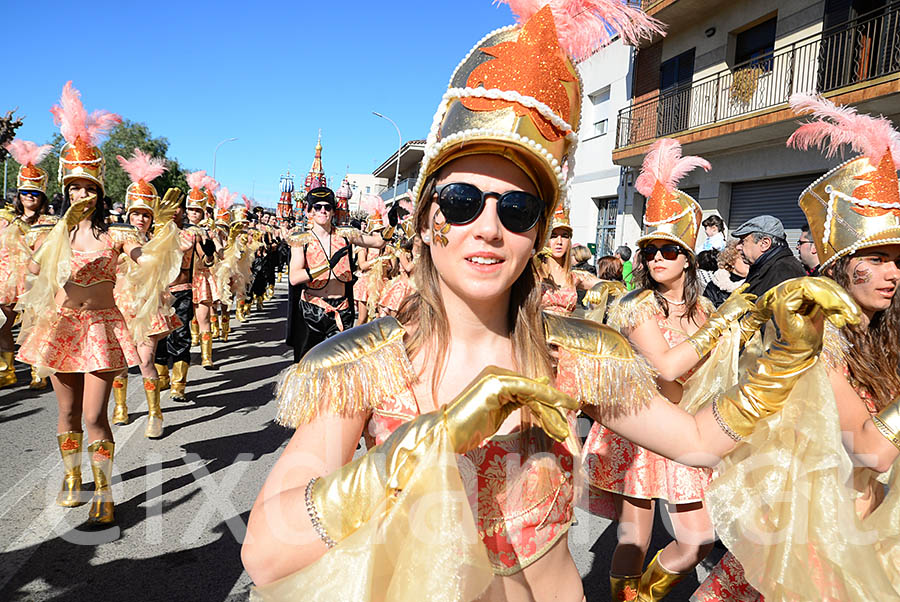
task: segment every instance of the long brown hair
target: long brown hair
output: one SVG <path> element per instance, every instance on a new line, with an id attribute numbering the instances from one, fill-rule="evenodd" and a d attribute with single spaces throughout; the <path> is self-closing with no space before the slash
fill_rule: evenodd
<path id="1" fill-rule="evenodd" d="M 890 305 L 887 309 L 875 313 L 867 326 L 855 325 L 847 325 L 842 330 L 849 344 L 849 349 L 846 355 L 851 385 L 871 395 L 877 408 L 881 411 L 900 391 L 900 324 L 900 294 L 895 293 Z M 839 259 L 826 269 L 826 274 L 848 291 L 851 281 L 848 268 L 853 256 L 847 256 Z"/>
<path id="2" fill-rule="evenodd" d="M 412 357 L 424 351 L 426 361 L 433 358 L 434 366 L 431 378 L 432 394 L 436 401 L 438 387 L 444 372 L 450 337 L 450 328 L 439 286 L 439 276 L 432 259 L 429 246 L 423 245 L 413 277 L 417 291 L 406 298 L 399 308 L 398 319 L 408 332 L 406 347 L 408 355 Z M 538 285 L 533 263 L 529 261 L 525 269 L 512 285 L 509 303 L 508 323 L 514 361 L 520 373 L 531 378 L 552 377 L 552 363 L 545 337 L 541 309 L 541 291 Z M 417 233 L 430 229 L 429 210 L 435 195 L 435 184 L 443 170 L 439 170 L 426 182 L 420 202 L 416 206 L 414 223 Z M 541 231 L 541 223 L 536 227 Z"/>
<path id="3" fill-rule="evenodd" d="M 685 270 L 685 275 L 683 295 L 685 311 L 684 317 L 688 318 L 696 324 L 701 312 L 700 299 L 702 292 L 697 273 L 697 260 L 693 253 L 682 248 L 683 253 L 687 259 Z M 664 315 L 667 319 L 669 315 L 669 303 L 659 290 L 660 285 L 652 278 L 641 248 L 637 252 L 637 261 L 633 274 L 634 283 L 636 288 L 642 290 L 648 289 L 653 291 L 657 302 L 663 310 Z"/>

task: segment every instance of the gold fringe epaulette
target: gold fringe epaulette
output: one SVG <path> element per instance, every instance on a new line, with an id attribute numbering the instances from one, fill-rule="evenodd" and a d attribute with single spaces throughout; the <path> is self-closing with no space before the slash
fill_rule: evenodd
<path id="1" fill-rule="evenodd" d="M 32 250 L 40 239 L 50 233 L 56 223 L 51 223 L 37 224 L 32 226 L 25 235 L 25 242 Z"/>
<path id="2" fill-rule="evenodd" d="M 829 321 L 825 320 L 823 336 L 823 348 L 820 357 L 826 368 L 831 371 L 842 371 L 846 365 L 850 344 L 840 329 Z"/>
<path id="3" fill-rule="evenodd" d="M 362 236 L 363 234 L 360 229 L 347 226 L 343 226 L 336 228 L 335 233 L 340 237 L 346 238 L 351 240 L 355 240 Z"/>
<path id="4" fill-rule="evenodd" d="M 287 241 L 290 247 L 302 247 L 312 242 L 316 237 L 309 231 L 299 231 L 289 235 Z"/>
<path id="5" fill-rule="evenodd" d="M 281 425 L 294 428 L 312 421 L 321 414 L 330 413 L 345 417 L 368 412 L 377 407 L 382 399 L 395 395 L 411 387 L 416 377 L 403 342 L 404 330 L 398 321 L 391 317 L 385 317 L 344 332 L 318 345 L 308 352 L 301 361 L 288 369 L 282 379 L 277 394 L 279 406 L 276 421 Z"/>
<path id="6" fill-rule="evenodd" d="M 615 417 L 632 413 L 646 407 L 656 394 L 655 372 L 643 358 L 636 354 L 628 341 L 622 335 L 610 328 L 592 321 L 544 313 L 545 335 L 549 344 L 557 348 L 557 388 L 573 396 L 582 403 L 599 407 L 604 417 Z"/>
<path id="7" fill-rule="evenodd" d="M 607 324 L 617 330 L 632 329 L 663 312 L 652 290 L 637 290 L 632 291 L 621 297 L 610 307 L 607 319 Z"/>
<path id="8" fill-rule="evenodd" d="M 118 245 L 129 243 L 142 244 L 142 241 L 138 230 L 133 226 L 125 224 L 113 224 L 109 226 L 108 233 L 114 242 Z"/>

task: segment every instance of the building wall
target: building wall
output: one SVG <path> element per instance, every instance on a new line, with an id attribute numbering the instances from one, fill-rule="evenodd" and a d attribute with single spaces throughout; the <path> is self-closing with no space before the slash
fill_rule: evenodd
<path id="1" fill-rule="evenodd" d="M 349 202 L 350 210 L 354 211 L 358 209 L 360 199 L 362 194 L 367 194 L 379 195 L 388 185 L 388 178 L 380 178 L 367 173 L 361 174 L 347 174 L 347 179 L 354 193 Z"/>

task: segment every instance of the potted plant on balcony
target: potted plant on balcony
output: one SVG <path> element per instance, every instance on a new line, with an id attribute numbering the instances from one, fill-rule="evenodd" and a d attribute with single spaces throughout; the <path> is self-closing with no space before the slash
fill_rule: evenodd
<path id="1" fill-rule="evenodd" d="M 759 65 L 750 65 L 733 72 L 733 78 L 730 97 L 732 104 L 749 104 L 758 87 L 760 77 L 764 70 Z"/>

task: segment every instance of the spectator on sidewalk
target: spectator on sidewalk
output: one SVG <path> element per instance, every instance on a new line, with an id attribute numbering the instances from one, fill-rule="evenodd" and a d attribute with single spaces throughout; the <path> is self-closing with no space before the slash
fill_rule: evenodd
<path id="1" fill-rule="evenodd" d="M 624 245 L 617 248 L 614 255 L 623 261 L 622 277 L 628 290 L 633 290 L 633 279 L 632 274 L 633 268 L 630 259 L 632 255 L 631 249 L 627 246 Z"/>
<path id="2" fill-rule="evenodd" d="M 819 276 L 819 260 L 816 247 L 810 233 L 809 224 L 803 226 L 800 238 L 797 244 L 797 248 L 800 260 L 806 269 L 808 276 Z"/>
<path id="3" fill-rule="evenodd" d="M 706 235 L 701 251 L 708 251 L 710 250 L 721 251 L 726 247 L 725 232 L 725 224 L 721 217 L 717 215 L 710 215 L 702 221 Z"/>
<path id="4" fill-rule="evenodd" d="M 574 245 L 572 249 L 572 269 L 576 270 L 584 271 L 596 276 L 595 268 L 589 263 L 593 256 L 589 249 L 584 245 Z"/>
<path id="5" fill-rule="evenodd" d="M 749 267 L 738 250 L 736 242 L 732 242 L 718 255 L 717 260 L 718 269 L 714 273 L 712 279 L 706 286 L 703 293 L 717 307 L 723 303 L 733 291 L 743 284 L 748 273 Z"/>
<path id="6" fill-rule="evenodd" d="M 750 266 L 746 281 L 750 285 L 745 292 L 759 296 L 781 283 L 792 278 L 806 276 L 806 271 L 801 263 L 795 258 L 787 244 L 784 228 L 780 220 L 770 215 L 761 215 L 745 222 L 733 232 L 733 236 L 739 240 L 737 247 L 744 259 Z"/>

